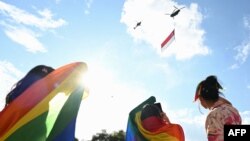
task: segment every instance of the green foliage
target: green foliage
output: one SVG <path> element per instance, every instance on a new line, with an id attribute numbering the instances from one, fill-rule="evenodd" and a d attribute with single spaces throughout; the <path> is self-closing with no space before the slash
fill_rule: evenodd
<path id="1" fill-rule="evenodd" d="M 91 141 L 125 141 L 125 132 L 122 130 L 117 131 L 119 132 L 114 132 L 110 134 L 107 133 L 105 129 L 104 129 L 100 132 L 102 133 L 96 133 L 96 135 L 93 135 Z"/>

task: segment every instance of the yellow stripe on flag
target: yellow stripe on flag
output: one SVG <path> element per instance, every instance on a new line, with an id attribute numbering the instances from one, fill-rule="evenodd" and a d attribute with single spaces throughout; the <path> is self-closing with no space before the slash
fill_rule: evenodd
<path id="1" fill-rule="evenodd" d="M 12 134 L 18 129 L 33 119 L 37 117 L 48 110 L 49 106 L 48 104 L 51 100 L 54 97 L 58 94 L 60 93 L 64 93 L 67 97 L 80 85 L 79 82 L 80 82 L 79 78 L 83 78 L 79 75 L 82 75 L 84 69 L 86 69 L 86 65 L 82 63 L 83 64 L 78 65 L 69 75 L 69 76 L 65 78 L 61 84 L 57 86 L 55 86 L 56 88 L 50 93 L 39 103 L 33 108 L 16 123 L 5 135 L 0 138 L 0 140 L 4 140 L 10 136 Z M 52 127 L 48 130 L 49 133 L 52 128 Z M 56 119 L 52 120 L 55 122 Z M 60 105 L 63 106 L 63 105 L 64 104 Z"/>

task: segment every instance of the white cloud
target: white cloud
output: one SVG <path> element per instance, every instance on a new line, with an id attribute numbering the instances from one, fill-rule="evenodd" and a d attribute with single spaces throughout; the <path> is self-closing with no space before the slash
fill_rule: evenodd
<path id="1" fill-rule="evenodd" d="M 231 66 L 230 68 L 232 69 L 236 69 L 240 67 L 240 65 L 244 64 L 247 60 L 250 53 L 250 41 L 249 39 L 244 41 L 241 43 L 242 44 L 237 46 L 233 49 L 236 50 L 237 54 L 234 57 L 234 58 L 236 62 L 236 63 Z M 247 31 L 250 31 L 250 17 L 243 17 L 243 23 L 245 28 L 249 30 Z"/>
<path id="2" fill-rule="evenodd" d="M 243 18 L 243 22 L 245 27 L 250 30 L 250 16 L 247 16 Z"/>
<path id="3" fill-rule="evenodd" d="M 196 55 L 208 55 L 211 51 L 203 44 L 205 31 L 200 27 L 202 20 L 202 14 L 198 10 L 198 5 L 193 3 L 189 7 L 187 6 L 183 9 L 180 12 L 174 19 L 165 14 L 167 13 L 171 13 L 174 8 L 173 6 L 179 7 L 183 7 L 183 5 L 180 5 L 173 1 L 155 0 L 136 0 L 138 1 L 131 0 L 127 0 L 124 5 L 123 10 L 121 17 L 121 22 L 128 26 L 127 31 L 136 41 L 144 41 L 150 44 L 157 52 L 163 56 L 170 56 L 174 55 L 179 60 L 191 58 Z M 162 42 L 169 34 L 174 28 L 176 33 L 175 36 L 176 40 L 169 47 L 165 52 L 161 53 L 160 46 Z M 141 26 L 134 30 L 135 24 L 141 20 Z"/>
<path id="4" fill-rule="evenodd" d="M 27 50 L 27 51 L 35 53 L 36 52 L 44 52 L 48 51 L 46 49 L 38 39 L 36 34 L 30 30 L 25 28 L 21 28 L 11 27 L 7 29 L 6 29 L 5 33 L 10 39 L 19 44 L 24 46 Z"/>
<path id="5" fill-rule="evenodd" d="M 181 125 L 184 131 L 186 141 L 200 141 L 204 139 L 206 139 L 205 127 L 204 126 L 206 118 L 207 112 L 205 115 L 205 113 L 203 114 L 199 113 L 193 109 L 183 108 L 185 109 L 175 110 L 175 111 L 168 109 L 170 120 L 171 118 L 171 122 L 176 123 Z M 197 108 L 196 110 L 198 110 Z"/>
<path id="6" fill-rule="evenodd" d="M 176 123 L 180 123 L 178 124 L 189 126 L 193 126 L 201 128 L 204 128 L 204 125 L 206 117 L 209 111 L 208 110 L 200 112 L 199 111 L 197 107 L 197 109 L 185 108 L 185 107 L 181 109 L 172 109 L 168 108 L 168 103 L 164 102 L 161 102 L 164 110 L 168 116 L 171 121 L 171 122 Z"/>
<path id="7" fill-rule="evenodd" d="M 240 112 L 240 113 L 242 120 L 242 124 L 250 124 L 250 111 L 242 111 L 244 112 Z"/>
<path id="8" fill-rule="evenodd" d="M 238 69 L 239 67 L 239 65 L 238 64 L 234 64 L 230 66 L 230 69 Z"/>
<path id="9" fill-rule="evenodd" d="M 243 42 L 241 45 L 234 48 L 237 52 L 237 53 L 234 57 L 235 61 L 236 59 L 236 64 L 233 64 L 231 68 L 238 68 L 238 67 L 246 62 L 250 52 L 250 41 L 245 41 L 247 42 Z M 234 67 L 235 66 L 237 67 Z"/>
<path id="10" fill-rule="evenodd" d="M 17 80 L 21 78 L 22 75 L 23 77 L 23 73 L 13 66 L 14 65 L 9 62 L 5 61 L 0 61 L 0 77 L 1 75 L 0 84 L 0 109 L 2 109 L 4 105 L 5 101 L 5 97 L 6 95 L 14 84 L 15 82 L 16 84 Z"/>
<path id="11" fill-rule="evenodd" d="M 52 19 L 52 13 L 47 9 L 43 9 L 45 10 L 38 11 L 38 15 L 39 13 L 40 17 L 33 14 L 27 12 L 14 6 L 0 1 L 0 6 L 1 14 L 2 14 L 14 22 L 25 25 L 34 26 L 41 29 L 50 29 L 59 27 L 67 23 L 62 19 L 60 19 L 56 20 Z"/>
<path id="12" fill-rule="evenodd" d="M 90 14 L 90 9 L 93 2 L 93 0 L 84 0 L 86 5 L 86 9 L 84 11 L 85 14 Z"/>
<path id="13" fill-rule="evenodd" d="M 4 30 L 6 34 L 9 38 L 15 42 L 22 45 L 28 49 L 28 51 L 34 52 L 33 53 L 38 51 L 45 52 L 46 50 L 42 43 L 38 40 L 38 38 L 37 34 L 40 34 L 39 29 L 41 31 L 52 30 L 56 28 L 60 27 L 66 24 L 66 23 L 67 22 L 62 19 L 55 20 L 51 11 L 47 9 L 39 10 L 37 11 L 38 15 L 32 14 L 28 12 L 18 8 L 15 6 L 0 1 L 0 15 L 5 18 L 0 19 L 1 26 L 2 24 L 5 29 Z M 39 30 L 34 31 L 34 27 Z"/>

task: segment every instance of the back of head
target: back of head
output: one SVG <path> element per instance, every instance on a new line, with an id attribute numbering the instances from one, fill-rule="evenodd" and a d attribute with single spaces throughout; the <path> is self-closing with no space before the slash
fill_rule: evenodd
<path id="1" fill-rule="evenodd" d="M 223 89 L 219 83 L 216 76 L 212 75 L 209 76 L 204 80 L 199 83 L 196 90 L 196 94 L 199 95 L 206 100 L 213 101 L 214 101 L 218 100 L 219 96 L 220 93 L 222 93 L 218 90 Z"/>
<path id="2" fill-rule="evenodd" d="M 6 106 L 16 98 L 23 92 L 31 85 L 38 80 L 39 80 L 43 78 L 48 75 L 48 74 L 54 70 L 53 68 L 48 66 L 42 65 L 38 65 L 30 70 L 24 77 L 15 84 L 13 89 L 7 94 L 6 99 Z"/>
<path id="3" fill-rule="evenodd" d="M 44 77 L 48 74 L 54 70 L 53 68 L 45 65 L 39 65 L 35 67 L 30 70 L 25 77 L 26 78 L 30 77 L 34 74 L 35 75 L 39 78 L 43 78 Z"/>
<path id="4" fill-rule="evenodd" d="M 160 111 L 160 110 L 156 105 L 152 104 L 147 104 L 149 105 L 144 105 L 146 106 L 142 109 L 141 116 L 141 120 L 143 120 L 149 117 L 153 116 L 161 118 Z"/>

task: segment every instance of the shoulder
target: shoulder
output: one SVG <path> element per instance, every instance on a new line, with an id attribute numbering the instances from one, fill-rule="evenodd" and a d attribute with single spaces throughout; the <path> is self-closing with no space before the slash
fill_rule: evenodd
<path id="1" fill-rule="evenodd" d="M 237 109 L 230 104 L 224 103 L 226 104 L 223 104 L 215 108 L 208 114 L 207 119 L 208 124 L 212 122 L 212 123 L 223 124 L 221 125 L 228 124 L 241 124 L 241 117 Z"/>
<path id="2" fill-rule="evenodd" d="M 215 108 L 209 112 L 206 118 L 206 126 L 217 125 L 221 124 L 221 121 L 222 117 L 220 108 Z"/>
<path id="3" fill-rule="evenodd" d="M 223 115 L 225 118 L 224 122 L 226 123 L 224 124 L 241 124 L 242 120 L 241 122 L 241 117 L 238 110 L 233 106 L 231 105 L 225 105 L 227 104 L 223 105 L 223 109 L 222 111 Z"/>

